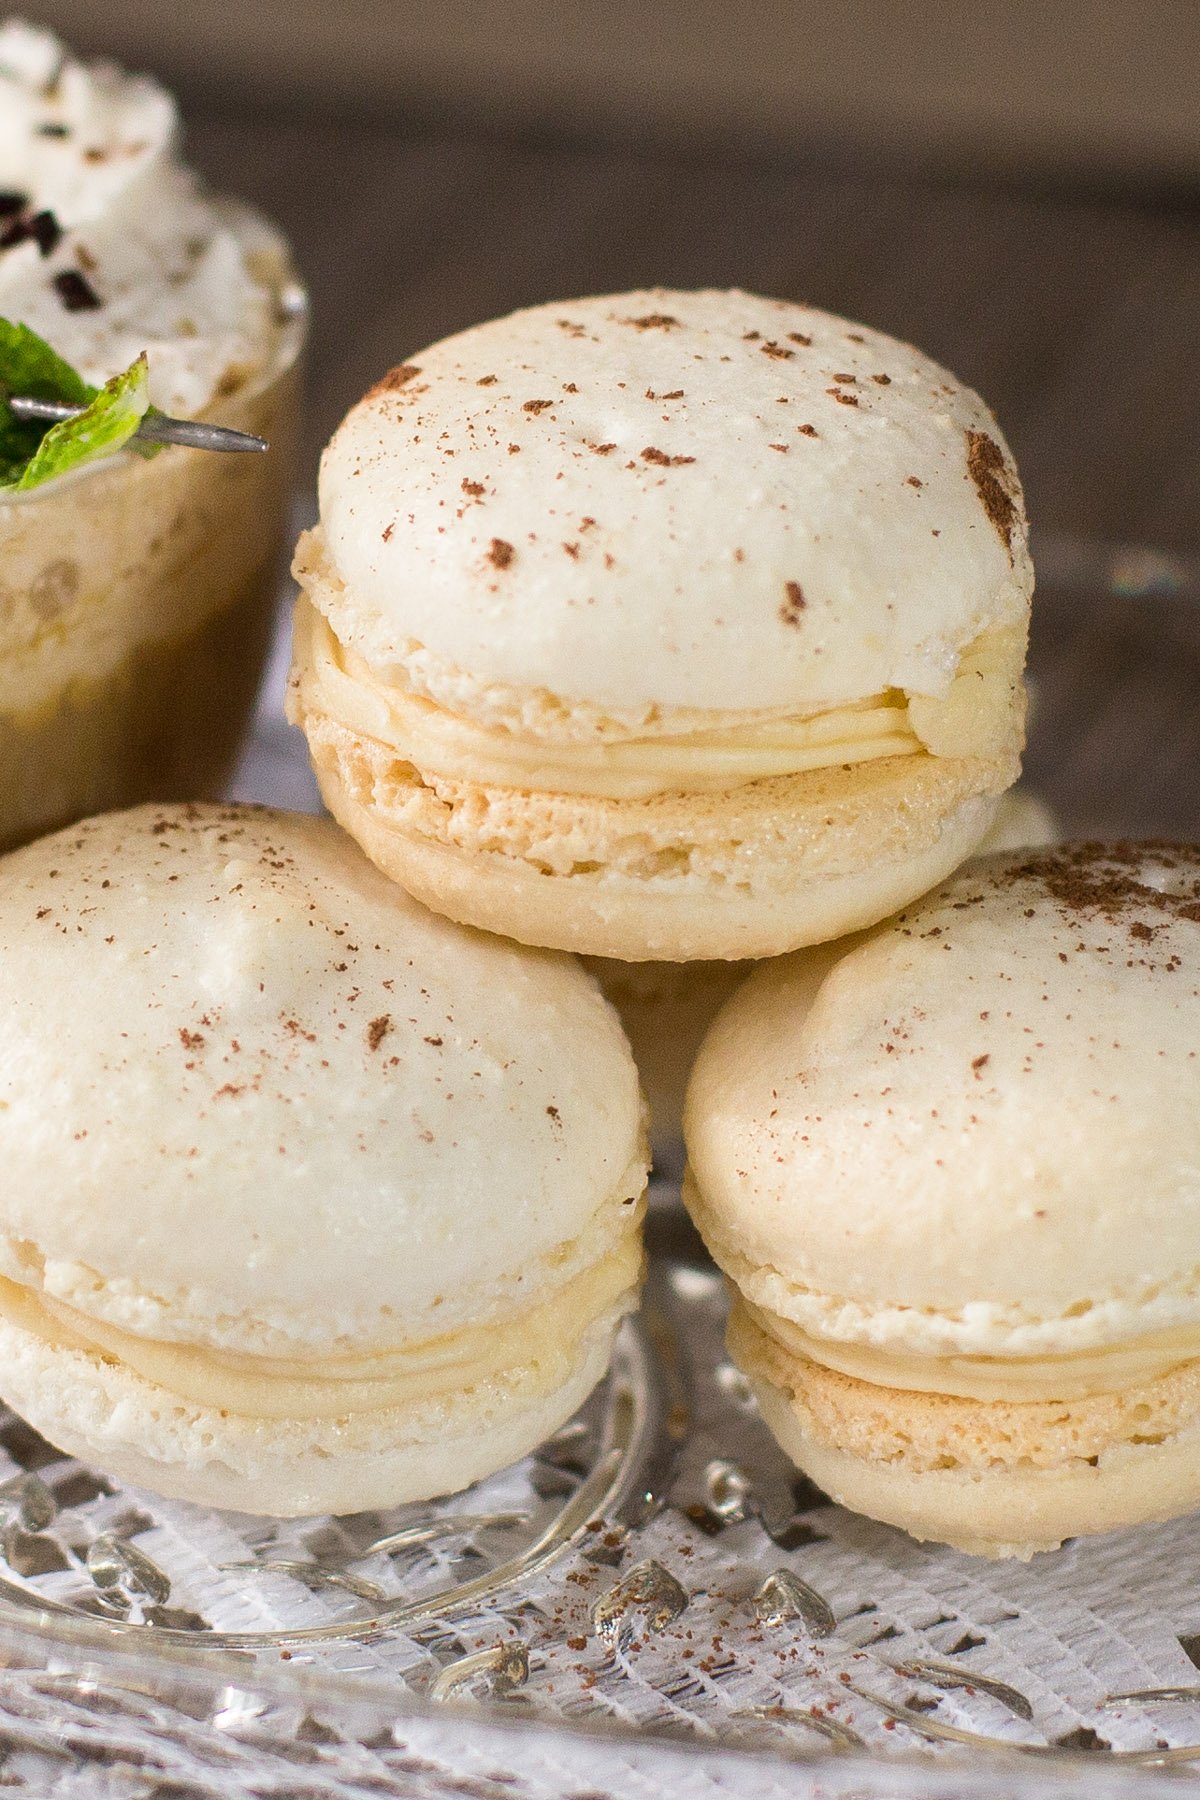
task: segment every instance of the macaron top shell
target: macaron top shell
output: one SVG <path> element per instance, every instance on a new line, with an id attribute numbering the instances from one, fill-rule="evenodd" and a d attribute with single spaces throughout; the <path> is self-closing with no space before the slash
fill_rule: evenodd
<path id="1" fill-rule="evenodd" d="M 727 1005 L 702 1049 L 688 1092 L 686 1130 L 699 1221 L 714 1252 L 752 1301 L 822 1336 L 930 1353 L 1064 1353 L 1180 1327 L 1200 1341 L 1200 850 L 1163 846 L 1082 846 L 1002 854 L 969 865 L 931 896 L 859 938 L 762 966 Z"/>
<path id="2" fill-rule="evenodd" d="M 614 1015 L 572 958 L 519 948 L 432 916 L 376 871 L 331 823 L 254 807 L 147 807 L 90 820 L 11 855 L 0 864 L 0 1168 L 0 1273 L 141 1335 L 280 1357 L 406 1346 L 517 1312 L 620 1242 L 644 1177 L 640 1096 L 632 1059 Z"/>
<path id="3" fill-rule="evenodd" d="M 536 690 L 624 715 L 650 708 L 801 711 L 896 689 L 941 696 L 965 647 L 989 628 L 1024 626 L 1032 583 L 1020 482 L 994 418 L 977 395 L 912 347 L 822 311 L 738 292 L 654 290 L 543 305 L 447 338 L 388 372 L 344 420 L 321 461 L 321 520 L 332 574 L 319 599 L 339 637 L 382 671 L 423 656 L 476 682 Z"/>

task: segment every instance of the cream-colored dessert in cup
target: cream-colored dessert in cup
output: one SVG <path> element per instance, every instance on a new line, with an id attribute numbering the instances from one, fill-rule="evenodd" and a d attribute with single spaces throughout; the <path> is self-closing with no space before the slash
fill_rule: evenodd
<path id="1" fill-rule="evenodd" d="M 176 111 L 168 95 L 147 80 L 73 61 L 51 35 L 11 22 L 0 33 L 0 316 L 33 329 L 95 386 L 148 352 L 151 400 L 165 412 L 215 420 L 268 438 L 268 455 L 232 457 L 171 448 L 148 461 L 126 452 L 24 495 L 0 494 L 0 845 L 11 844 L 87 812 L 148 797 L 182 797 L 216 790 L 229 770 L 251 704 L 265 650 L 294 461 L 304 303 L 284 240 L 249 207 L 208 194 L 178 159 Z"/>
<path id="2" fill-rule="evenodd" d="M 304 726 L 327 805 L 380 866 L 433 908 L 520 940 L 631 960 L 743 959 L 776 953 L 867 925 L 936 883 L 980 844 L 1018 767 L 1023 735 L 1023 667 L 1032 576 L 1018 476 L 991 413 L 976 395 L 911 347 L 815 309 L 741 293 L 650 291 L 544 305 L 448 338 L 393 369 L 347 416 L 321 461 L 320 526 L 301 541 L 292 716 Z"/>
<path id="3" fill-rule="evenodd" d="M 160 1492 L 228 1508 L 284 1514 L 358 1511 L 452 1492 L 520 1457 L 569 1418 L 605 1371 L 619 1320 L 637 1302 L 646 1147 L 637 1074 L 616 1017 L 575 960 L 506 943 L 429 914 L 382 876 L 332 822 L 255 807 L 147 806 L 83 822 L 0 859 L 0 941 L 5 948 L 0 1050 L 0 1395 L 56 1445 Z"/>
<path id="4" fill-rule="evenodd" d="M 1026 1556 L 1075 1536 L 1181 1515 L 1200 1505 L 1200 866 L 1196 846 L 1083 844 L 1004 853 L 974 862 L 897 917 L 856 938 L 760 966 L 719 1016 L 702 1048 L 687 1094 L 685 1200 L 733 1291 L 729 1348 L 753 1384 L 765 1421 L 791 1458 L 839 1502 L 915 1534 L 989 1556 Z"/>

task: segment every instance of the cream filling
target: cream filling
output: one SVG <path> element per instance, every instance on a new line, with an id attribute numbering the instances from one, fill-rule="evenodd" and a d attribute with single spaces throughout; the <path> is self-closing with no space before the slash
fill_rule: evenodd
<path id="1" fill-rule="evenodd" d="M 630 1301 L 643 1272 L 640 1235 L 631 1230 L 619 1247 L 520 1316 L 500 1323 L 471 1327 L 419 1344 L 356 1358 L 272 1359 L 142 1338 L 10 1280 L 0 1277 L 0 1317 L 55 1348 L 78 1352 L 105 1363 L 120 1366 L 179 1399 L 210 1410 L 260 1419 L 330 1419 L 363 1412 L 407 1407 L 462 1393 L 500 1377 L 520 1376 L 523 1389 L 532 1395 L 552 1392 L 569 1378 L 586 1328 Z"/>
<path id="2" fill-rule="evenodd" d="M 719 792 L 764 779 L 912 754 L 993 755 L 1011 740 L 1015 690 L 1020 676 L 1020 647 L 1013 632 L 988 632 L 966 654 L 946 696 L 939 701 L 894 691 L 804 716 L 741 719 L 730 725 L 606 741 L 538 738 L 489 728 L 379 677 L 362 657 L 340 642 L 326 619 L 302 597 L 296 615 L 296 655 L 309 703 L 343 726 L 379 742 L 426 775 L 491 787 L 636 800 L 668 792 Z"/>
<path id="3" fill-rule="evenodd" d="M 986 1402 L 1067 1402 L 1115 1393 L 1152 1384 L 1183 1364 L 1200 1359 L 1200 1331 L 1194 1326 L 1167 1328 L 1121 1344 L 1058 1355 L 1016 1356 L 904 1354 L 867 1345 L 816 1338 L 788 1319 L 763 1311 L 739 1296 L 737 1303 L 765 1335 L 793 1355 L 873 1385 L 920 1393 L 943 1394 Z"/>

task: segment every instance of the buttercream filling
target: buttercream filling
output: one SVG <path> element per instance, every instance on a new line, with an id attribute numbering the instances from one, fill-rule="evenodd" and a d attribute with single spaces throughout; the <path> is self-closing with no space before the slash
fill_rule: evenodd
<path id="1" fill-rule="evenodd" d="M 792 1355 L 872 1385 L 912 1392 L 947 1395 L 987 1402 L 1065 1402 L 1102 1396 L 1152 1384 L 1186 1363 L 1200 1359 L 1200 1329 L 1193 1325 L 1168 1328 L 1122 1343 L 1058 1355 L 1007 1357 L 999 1355 L 937 1355 L 885 1350 L 869 1345 L 814 1337 L 790 1320 L 763 1311 L 739 1296 L 735 1303 L 761 1332 Z"/>
<path id="2" fill-rule="evenodd" d="M 384 679 L 359 654 L 340 642 L 326 618 L 302 597 L 296 619 L 297 658 L 311 703 L 344 727 L 374 739 L 427 775 L 490 787 L 635 800 L 670 792 L 719 792 L 769 778 L 928 752 L 936 744 L 936 754 L 990 755 L 1003 748 L 1012 732 L 1013 692 L 1021 662 L 1013 666 L 1011 633 L 989 632 L 967 651 L 946 696 L 913 700 L 898 690 L 803 715 L 741 719 L 729 724 L 611 740 L 548 739 L 490 728 Z"/>
<path id="3" fill-rule="evenodd" d="M 211 1410 L 262 1419 L 322 1419 L 423 1404 L 500 1379 L 516 1379 L 530 1396 L 552 1392 L 569 1378 L 587 1327 L 629 1306 L 642 1272 L 641 1236 L 632 1230 L 616 1249 L 543 1300 L 503 1322 L 471 1327 L 414 1345 L 352 1357 L 271 1359 L 139 1337 L 30 1288 L 0 1277 L 0 1317 L 55 1348 L 79 1352 L 107 1364 L 121 1366 L 176 1398 Z"/>

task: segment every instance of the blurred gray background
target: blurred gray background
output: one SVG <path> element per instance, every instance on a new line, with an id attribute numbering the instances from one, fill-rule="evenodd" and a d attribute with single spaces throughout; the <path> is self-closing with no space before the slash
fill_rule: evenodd
<path id="1" fill-rule="evenodd" d="M 1200 7 L 1187 0 L 992 0 L 897 0 L 791 0 L 392 0 L 196 1 L 172 8 L 147 0 L 44 0 L 30 11 L 81 48 L 157 72 L 182 98 L 190 156 L 217 182 L 258 201 L 292 233 L 316 303 L 308 464 L 342 412 L 381 370 L 441 333 L 526 302 L 639 284 L 738 284 L 822 304 L 915 340 L 981 389 L 995 407 L 1021 461 L 1035 522 L 1045 530 L 1174 548 L 1195 544 L 1200 462 Z"/>
<path id="2" fill-rule="evenodd" d="M 297 0 L 230 5 L 198 0 L 172 9 L 150 0 L 56 0 L 41 13 L 86 46 L 150 62 L 191 93 L 307 101 L 386 116 L 407 108 L 447 107 L 512 126 L 741 140 L 794 153 L 832 142 L 901 155 L 1035 171 L 1040 165 L 1192 183 L 1200 173 L 1200 9 L 1188 0 L 993 0 L 987 7 L 968 0 L 832 0 L 741 0 L 469 0 L 451 7 L 438 0 Z"/>

